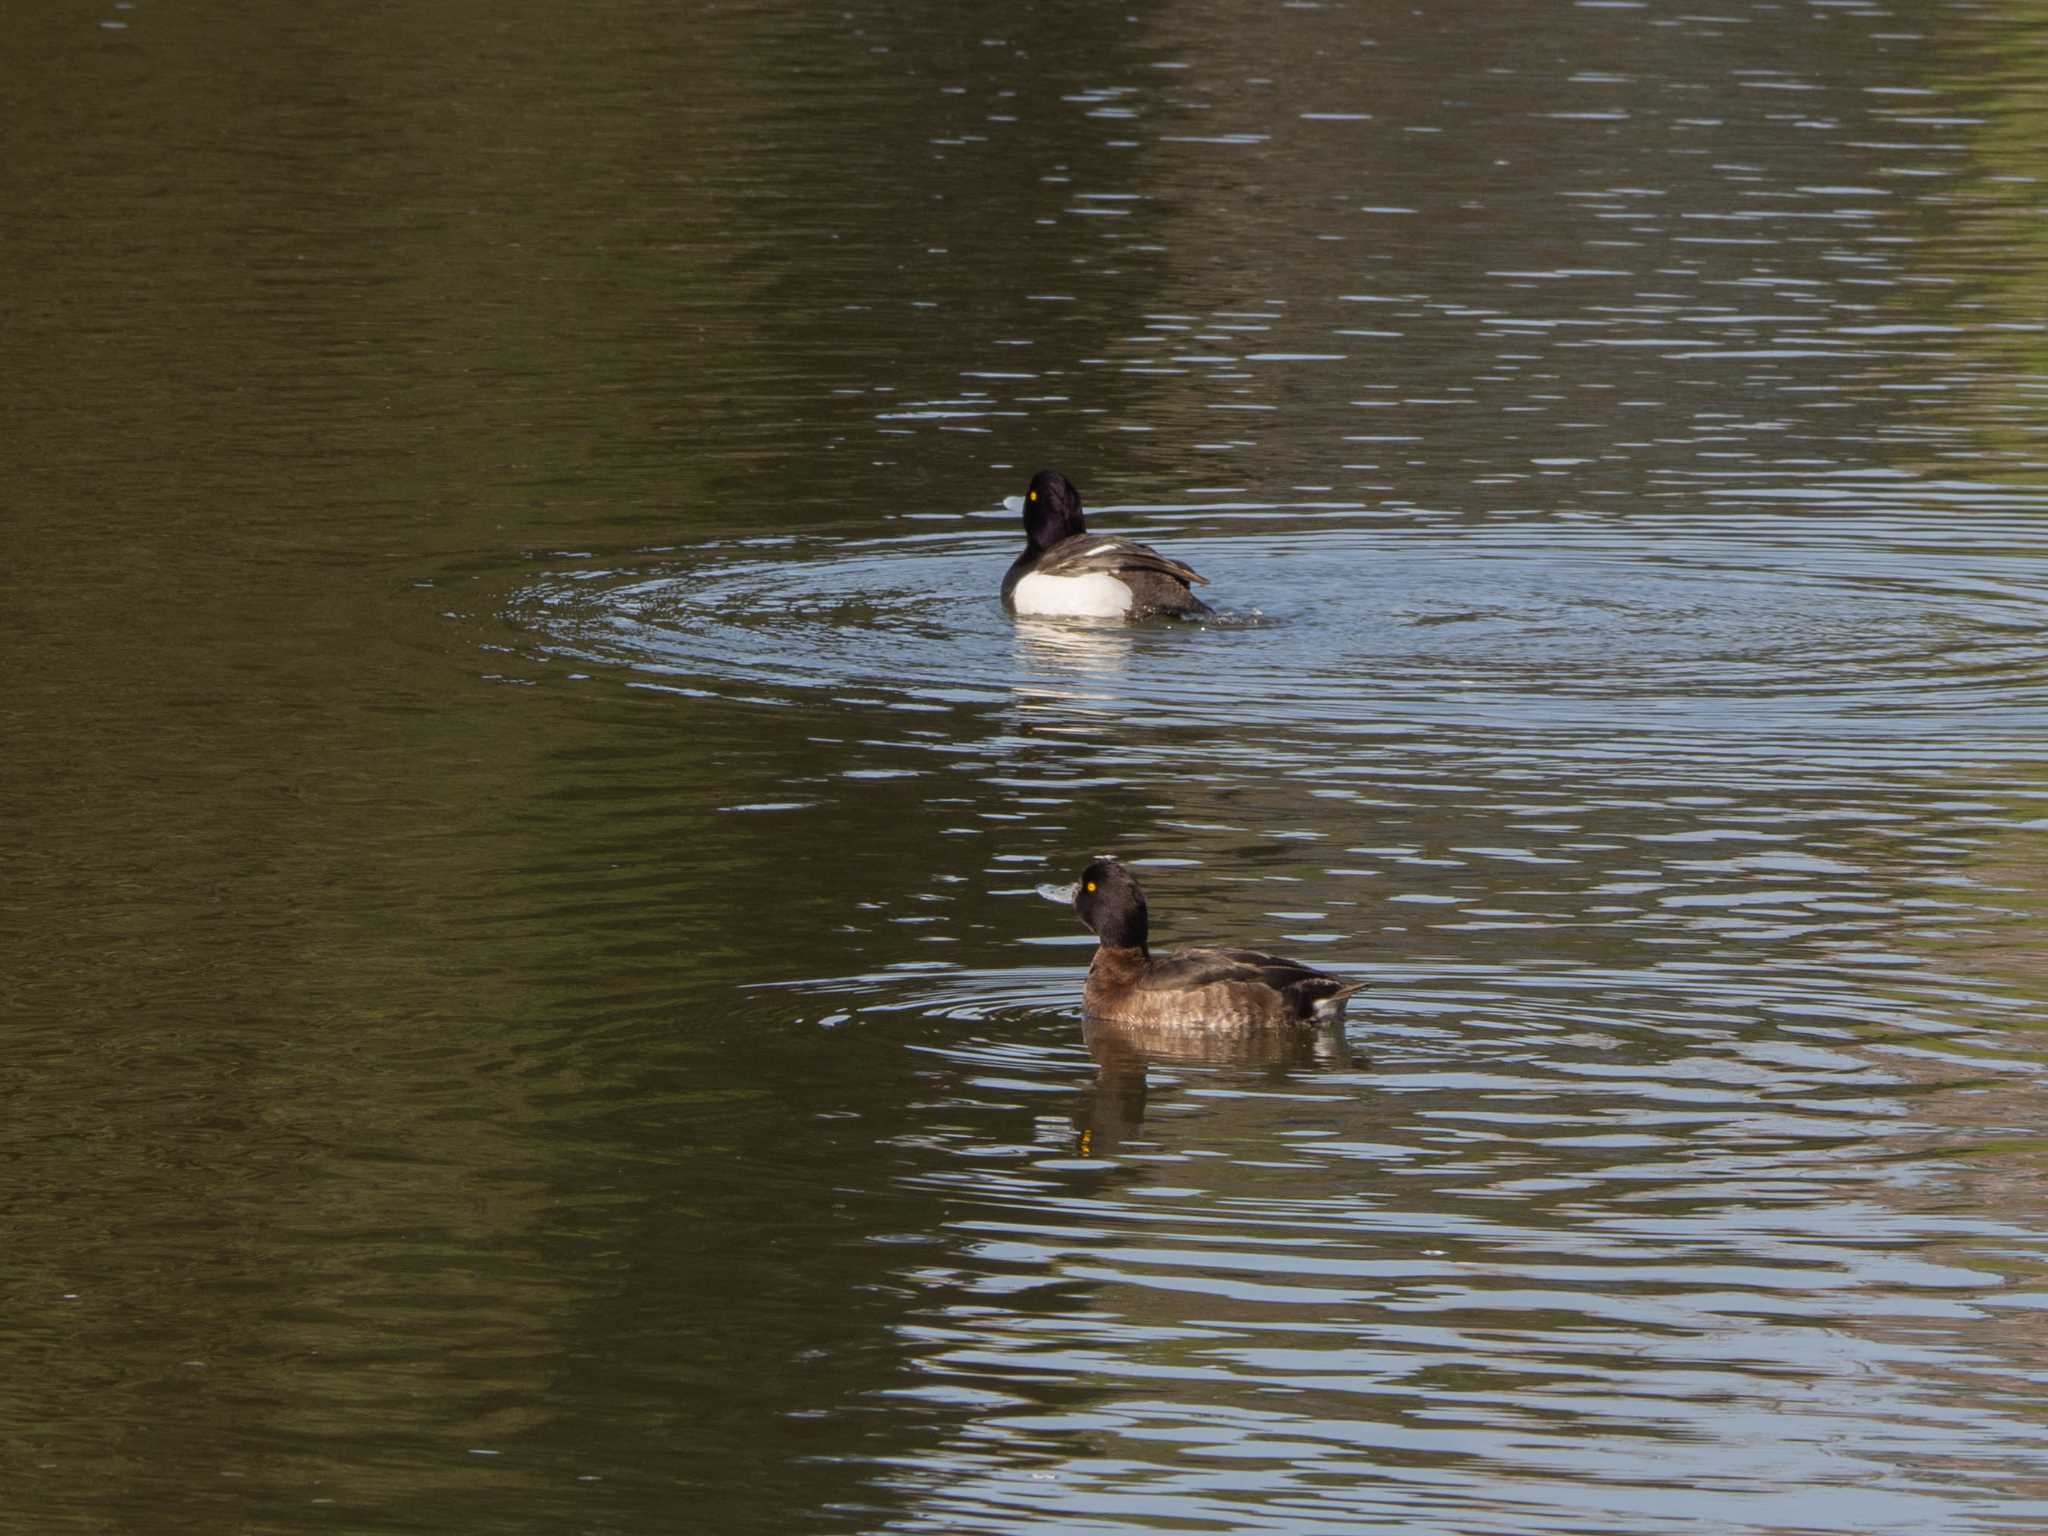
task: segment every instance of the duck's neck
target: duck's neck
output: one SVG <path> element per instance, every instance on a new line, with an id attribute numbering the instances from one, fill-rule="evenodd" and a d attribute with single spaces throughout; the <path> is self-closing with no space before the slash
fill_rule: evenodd
<path id="1" fill-rule="evenodd" d="M 1150 954 L 1146 945 L 1122 946 L 1099 944 L 1089 967 L 1089 978 L 1111 984 L 1133 978 L 1141 972 Z"/>

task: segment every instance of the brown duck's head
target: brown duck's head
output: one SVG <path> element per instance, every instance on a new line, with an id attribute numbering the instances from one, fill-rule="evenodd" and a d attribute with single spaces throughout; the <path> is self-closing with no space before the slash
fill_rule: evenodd
<path id="1" fill-rule="evenodd" d="M 1148 911 L 1145 895 L 1133 876 L 1116 859 L 1106 856 L 1089 863 L 1073 890 L 1073 905 L 1078 916 L 1105 946 L 1144 949 L 1148 941 Z"/>

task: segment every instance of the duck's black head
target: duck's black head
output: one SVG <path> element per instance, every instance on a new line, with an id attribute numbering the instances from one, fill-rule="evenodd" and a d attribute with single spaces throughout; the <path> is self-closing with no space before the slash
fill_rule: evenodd
<path id="1" fill-rule="evenodd" d="M 1148 912 L 1144 893 L 1130 873 L 1114 859 L 1105 857 L 1092 862 L 1083 872 L 1074 890 L 1074 910 L 1105 946 L 1145 949 L 1148 938 Z"/>
<path id="2" fill-rule="evenodd" d="M 1064 539 L 1085 531 L 1080 493 L 1069 479 L 1057 470 L 1045 469 L 1034 475 L 1024 500 L 1023 516 L 1029 546 L 1037 550 L 1045 550 Z"/>

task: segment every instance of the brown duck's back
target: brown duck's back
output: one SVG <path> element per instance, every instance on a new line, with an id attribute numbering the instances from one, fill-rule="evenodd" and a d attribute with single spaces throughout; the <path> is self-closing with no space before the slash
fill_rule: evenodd
<path id="1" fill-rule="evenodd" d="M 1291 960 L 1249 950 L 1189 949 L 1154 958 L 1141 949 L 1100 946 L 1091 964 L 1083 994 L 1084 1010 L 1093 1017 L 1148 1027 L 1199 1026 L 1218 1027 L 1309 1023 L 1341 1015 L 1343 1001 L 1361 989 L 1361 983 L 1348 983 Z"/>

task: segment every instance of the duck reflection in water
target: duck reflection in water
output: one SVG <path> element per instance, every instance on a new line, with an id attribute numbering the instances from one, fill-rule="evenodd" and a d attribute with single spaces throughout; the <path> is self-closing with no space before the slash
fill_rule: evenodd
<path id="1" fill-rule="evenodd" d="M 1083 676 L 1113 677 L 1123 673 L 1132 655 L 1136 636 L 1131 626 L 1103 621 L 1056 621 L 1022 617 L 1015 623 L 1015 646 L 1019 660 L 1050 671 Z"/>
<path id="2" fill-rule="evenodd" d="M 1137 1026 L 1090 1018 L 1084 1021 L 1084 1042 L 1098 1069 L 1094 1087 L 1085 1093 L 1076 1118 L 1077 1150 L 1083 1157 L 1108 1157 L 1140 1136 L 1156 1068 L 1165 1082 L 1172 1082 L 1176 1069 L 1225 1074 L 1258 1071 L 1261 1077 L 1277 1084 L 1304 1072 L 1348 1070 L 1360 1064 L 1347 1046 L 1341 1023 L 1315 1026 L 1207 1028 Z M 1212 1104 L 1220 1111 L 1226 1100 Z"/>
<path id="3" fill-rule="evenodd" d="M 1058 722 L 1055 729 L 1085 728 L 1091 732 L 1123 726 L 1134 706 L 1128 679 L 1139 633 L 1132 626 L 1116 621 L 1018 618 L 1013 627 L 1013 645 L 1016 661 L 1011 686 L 1018 714 Z"/>

